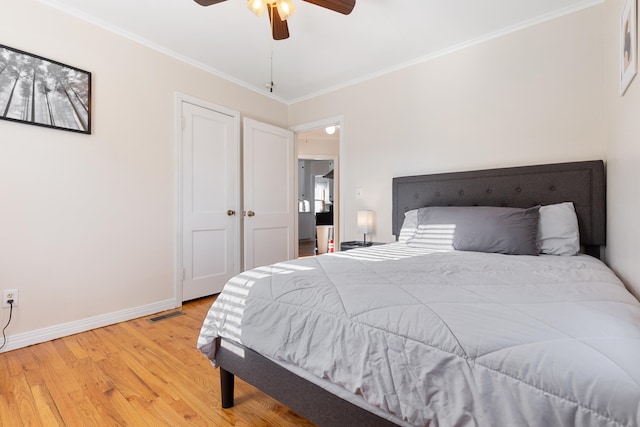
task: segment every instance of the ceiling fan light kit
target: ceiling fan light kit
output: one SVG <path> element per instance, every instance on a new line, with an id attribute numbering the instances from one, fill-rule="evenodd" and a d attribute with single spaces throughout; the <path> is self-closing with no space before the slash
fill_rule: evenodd
<path id="1" fill-rule="evenodd" d="M 259 17 L 261 17 L 267 6 L 271 8 L 275 7 L 277 8 L 279 17 L 281 21 L 288 19 L 294 13 L 296 9 L 291 0 L 248 0 L 247 7 Z"/>
<path id="2" fill-rule="evenodd" d="M 264 14 L 265 9 L 268 9 L 272 28 L 272 35 L 274 40 L 281 40 L 289 37 L 288 27 L 286 21 L 296 10 L 292 0 L 248 0 L 247 7 L 259 17 Z M 355 6 L 356 0 L 301 0 L 345 15 L 349 15 Z M 227 0 L 193 0 L 202 6 L 208 6 L 226 1 Z"/>

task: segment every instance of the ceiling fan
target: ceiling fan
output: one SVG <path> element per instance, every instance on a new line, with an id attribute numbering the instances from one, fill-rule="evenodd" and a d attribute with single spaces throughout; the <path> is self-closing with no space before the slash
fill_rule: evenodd
<path id="1" fill-rule="evenodd" d="M 260 16 L 264 13 L 265 9 L 268 10 L 272 31 L 273 40 L 282 40 L 289 37 L 288 25 L 286 20 L 295 12 L 295 8 L 290 0 L 248 0 L 247 5 L 253 12 Z M 355 6 L 356 0 L 302 0 L 345 15 L 349 15 Z M 203 6 L 208 6 L 226 1 L 227 0 L 193 0 L 197 3 Z"/>

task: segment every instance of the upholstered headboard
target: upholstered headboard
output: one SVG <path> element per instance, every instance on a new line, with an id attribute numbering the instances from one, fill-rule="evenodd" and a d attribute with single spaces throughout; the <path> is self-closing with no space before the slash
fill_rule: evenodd
<path id="1" fill-rule="evenodd" d="M 393 215 L 392 224 L 393 234 L 398 236 L 406 211 L 427 206 L 504 206 L 525 208 L 537 205 L 544 205 L 569 201 L 573 202 L 578 218 L 581 244 L 585 246 L 588 253 L 599 257 L 599 247 L 606 244 L 605 190 L 604 162 L 599 160 L 484 170 L 415 176 L 399 177 L 393 179 Z"/>

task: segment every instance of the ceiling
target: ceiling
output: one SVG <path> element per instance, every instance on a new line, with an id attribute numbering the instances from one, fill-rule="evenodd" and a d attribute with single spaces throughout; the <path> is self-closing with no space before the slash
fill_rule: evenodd
<path id="1" fill-rule="evenodd" d="M 272 42 L 267 14 L 259 18 L 246 7 L 246 0 L 230 0 L 203 8 L 192 0 L 39 0 L 46 4 L 118 33 L 202 68 L 212 73 L 287 103 L 292 103 L 416 63 L 549 19 L 602 3 L 600 0 L 358 0 L 352 14 L 345 16 L 300 0 L 294 0 L 297 11 L 288 21 L 291 38 Z M 271 79 L 272 72 L 274 85 L 272 94 L 265 86 Z"/>

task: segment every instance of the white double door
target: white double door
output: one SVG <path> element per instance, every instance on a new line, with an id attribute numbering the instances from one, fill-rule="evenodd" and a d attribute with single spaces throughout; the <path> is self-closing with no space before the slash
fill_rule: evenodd
<path id="1" fill-rule="evenodd" d="M 191 99 L 179 101 L 182 129 L 179 139 L 181 159 L 181 246 L 181 264 L 182 275 L 178 291 L 184 301 L 220 292 L 227 280 L 240 271 L 293 258 L 295 249 L 295 157 L 293 132 L 249 119 L 244 119 L 242 153 L 240 153 L 239 113 Z M 241 170 L 243 186 L 240 186 Z"/>

